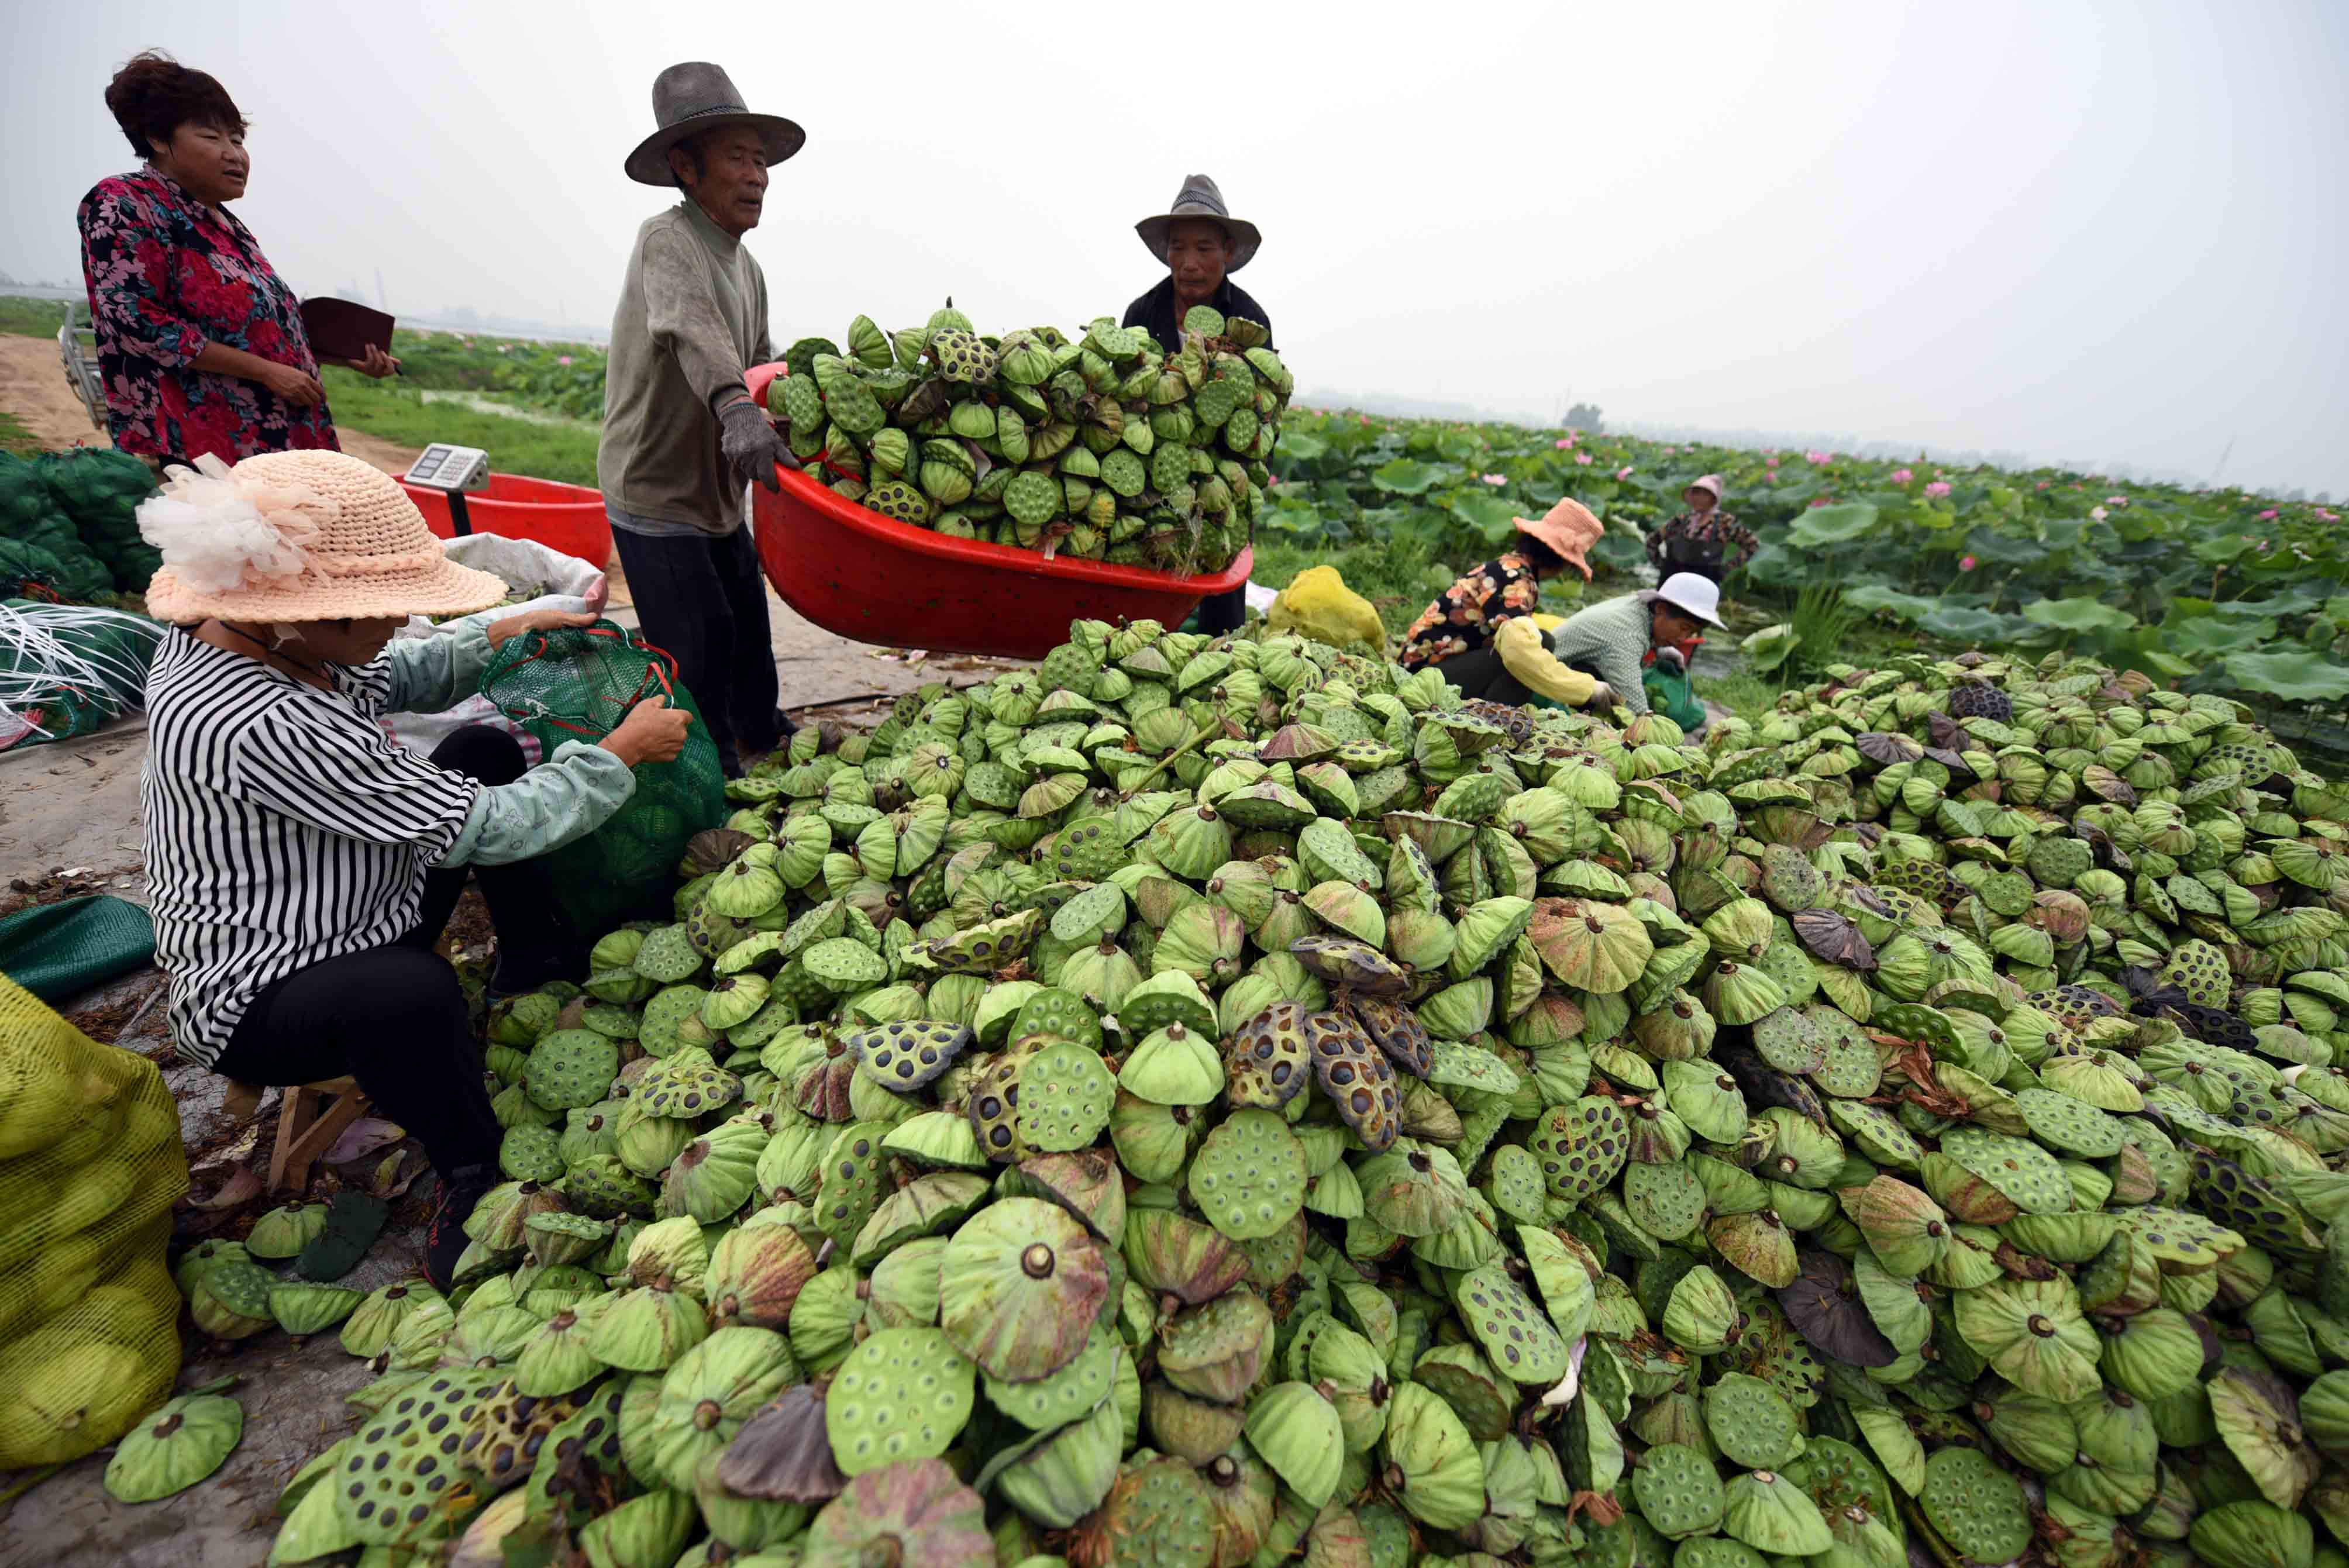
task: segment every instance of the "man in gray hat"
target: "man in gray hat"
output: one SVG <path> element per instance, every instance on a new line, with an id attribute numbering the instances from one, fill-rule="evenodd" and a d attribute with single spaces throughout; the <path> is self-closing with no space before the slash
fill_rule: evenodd
<path id="1" fill-rule="evenodd" d="M 1195 305 L 1210 305 L 1226 316 L 1242 316 L 1271 329 L 1270 316 L 1253 297 L 1232 283 L 1228 275 L 1245 265 L 1260 246 L 1260 234 L 1255 224 L 1231 217 L 1215 181 L 1202 173 L 1188 176 L 1169 211 L 1143 219 L 1135 227 L 1144 244 L 1168 269 L 1168 275 L 1130 305 L 1121 325 L 1148 331 L 1170 355 L 1180 350 L 1184 315 Z M 1245 588 L 1204 600 L 1199 608 L 1199 629 L 1214 635 L 1239 629 L 1245 615 Z"/>
<path id="2" fill-rule="evenodd" d="M 661 71 L 652 89 L 657 129 L 626 157 L 624 172 L 637 182 L 682 191 L 684 200 L 644 222 L 636 237 L 612 329 L 597 476 L 645 640 L 672 655 L 731 777 L 748 757 L 773 748 L 788 724 L 780 709 L 763 579 L 743 512 L 748 482 L 778 489 L 777 464 L 798 465 L 745 386 L 745 367 L 771 359 L 766 281 L 741 238 L 761 221 L 770 169 L 799 150 L 805 133 L 789 119 L 750 112 L 720 67 L 693 61 Z"/>

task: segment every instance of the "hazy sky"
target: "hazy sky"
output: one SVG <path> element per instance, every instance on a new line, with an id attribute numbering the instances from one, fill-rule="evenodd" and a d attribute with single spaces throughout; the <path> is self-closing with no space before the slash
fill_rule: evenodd
<path id="1" fill-rule="evenodd" d="M 1616 420 L 1830 432 L 2189 470 L 2242 482 L 2349 491 L 2349 5 L 2270 3 L 1660 4 L 1213 5 L 828 5 L 761 0 L 724 5 L 111 4 L 15 5 L 0 132 L 19 152 L 1 176 L 0 273 L 77 278 L 74 206 L 94 180 L 131 163 L 99 96 L 112 67 L 140 46 L 162 46 L 222 77 L 252 122 L 253 181 L 239 211 L 296 289 L 317 294 L 382 274 L 392 308 L 606 321 L 634 230 L 664 199 L 619 173 L 625 152 L 650 129 L 649 82 L 662 64 L 699 57 L 725 64 L 750 102 L 802 122 L 806 150 L 779 170 L 753 248 L 768 275 L 777 338 L 842 332 L 857 311 L 899 326 L 951 295 L 987 330 L 1117 313 L 1159 274 L 1130 227 L 1202 169 L 1267 238 L 1240 281 L 1262 299 L 1305 387 L 1443 397 L 1549 419 L 1586 397 Z"/>

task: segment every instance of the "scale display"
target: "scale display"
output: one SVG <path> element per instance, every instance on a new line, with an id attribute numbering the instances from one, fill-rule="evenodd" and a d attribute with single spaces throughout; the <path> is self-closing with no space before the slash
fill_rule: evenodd
<path id="1" fill-rule="evenodd" d="M 409 483 L 444 491 L 469 491 L 485 489 L 489 477 L 489 459 L 484 449 L 436 442 L 428 447 L 410 467 L 405 477 Z"/>

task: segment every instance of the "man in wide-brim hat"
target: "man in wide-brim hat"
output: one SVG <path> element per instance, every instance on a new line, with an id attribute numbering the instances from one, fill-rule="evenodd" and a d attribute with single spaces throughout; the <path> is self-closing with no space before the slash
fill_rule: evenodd
<path id="1" fill-rule="evenodd" d="M 636 182 L 682 191 L 683 199 L 640 226 L 612 325 L 598 478 L 644 638 L 672 655 L 731 776 L 748 757 L 773 748 L 783 731 L 763 580 L 744 513 L 747 484 L 778 488 L 778 464 L 798 465 L 745 386 L 745 367 L 771 359 L 766 280 L 741 240 L 761 220 L 771 167 L 795 154 L 805 135 L 790 119 L 750 111 L 722 67 L 691 61 L 662 70 L 652 88 L 657 129 L 627 154 L 623 170 Z"/>
<path id="2" fill-rule="evenodd" d="M 1216 182 L 1206 174 L 1188 175 L 1169 211 L 1142 219 L 1134 227 L 1145 245 L 1168 269 L 1168 275 L 1131 304 L 1121 325 L 1148 331 L 1170 355 L 1180 350 L 1183 318 L 1194 306 L 1209 305 L 1227 317 L 1237 316 L 1259 323 L 1270 333 L 1270 316 L 1253 297 L 1232 283 L 1229 276 L 1253 258 L 1262 241 L 1256 224 L 1232 216 Z M 1204 600 L 1199 610 L 1199 629 L 1214 635 L 1238 629 L 1245 615 L 1245 589 Z"/>

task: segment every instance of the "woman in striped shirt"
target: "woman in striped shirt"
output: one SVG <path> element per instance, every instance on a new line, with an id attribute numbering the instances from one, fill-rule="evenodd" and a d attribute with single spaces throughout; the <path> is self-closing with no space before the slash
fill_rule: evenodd
<path id="1" fill-rule="evenodd" d="M 466 1243 L 460 1227 L 475 1199 L 495 1181 L 499 1130 L 483 1086 L 482 1059 L 454 971 L 433 949 L 472 867 L 499 932 L 501 982 L 527 986 L 565 966 L 564 943 L 524 861 L 595 830 L 630 796 L 633 764 L 677 756 L 689 719 L 682 711 L 645 705 L 598 746 L 572 742 L 532 771 L 510 735 L 478 726 L 457 730 L 427 759 L 393 744 L 378 723 L 386 712 L 442 710 L 475 690 L 491 655 L 510 635 L 590 619 L 541 612 L 428 638 L 390 640 L 409 615 L 478 613 L 505 597 L 502 581 L 450 562 L 397 483 L 355 458 L 317 451 L 256 455 L 231 468 L 207 456 L 140 508 L 141 531 L 165 561 L 147 593 L 150 611 L 175 626 L 159 650 L 147 689 L 151 746 L 142 785 L 146 857 L 174 1040 L 188 1058 L 239 1081 L 282 1086 L 352 1074 L 382 1113 L 419 1138 L 441 1181 L 426 1271 L 442 1287 Z"/>

